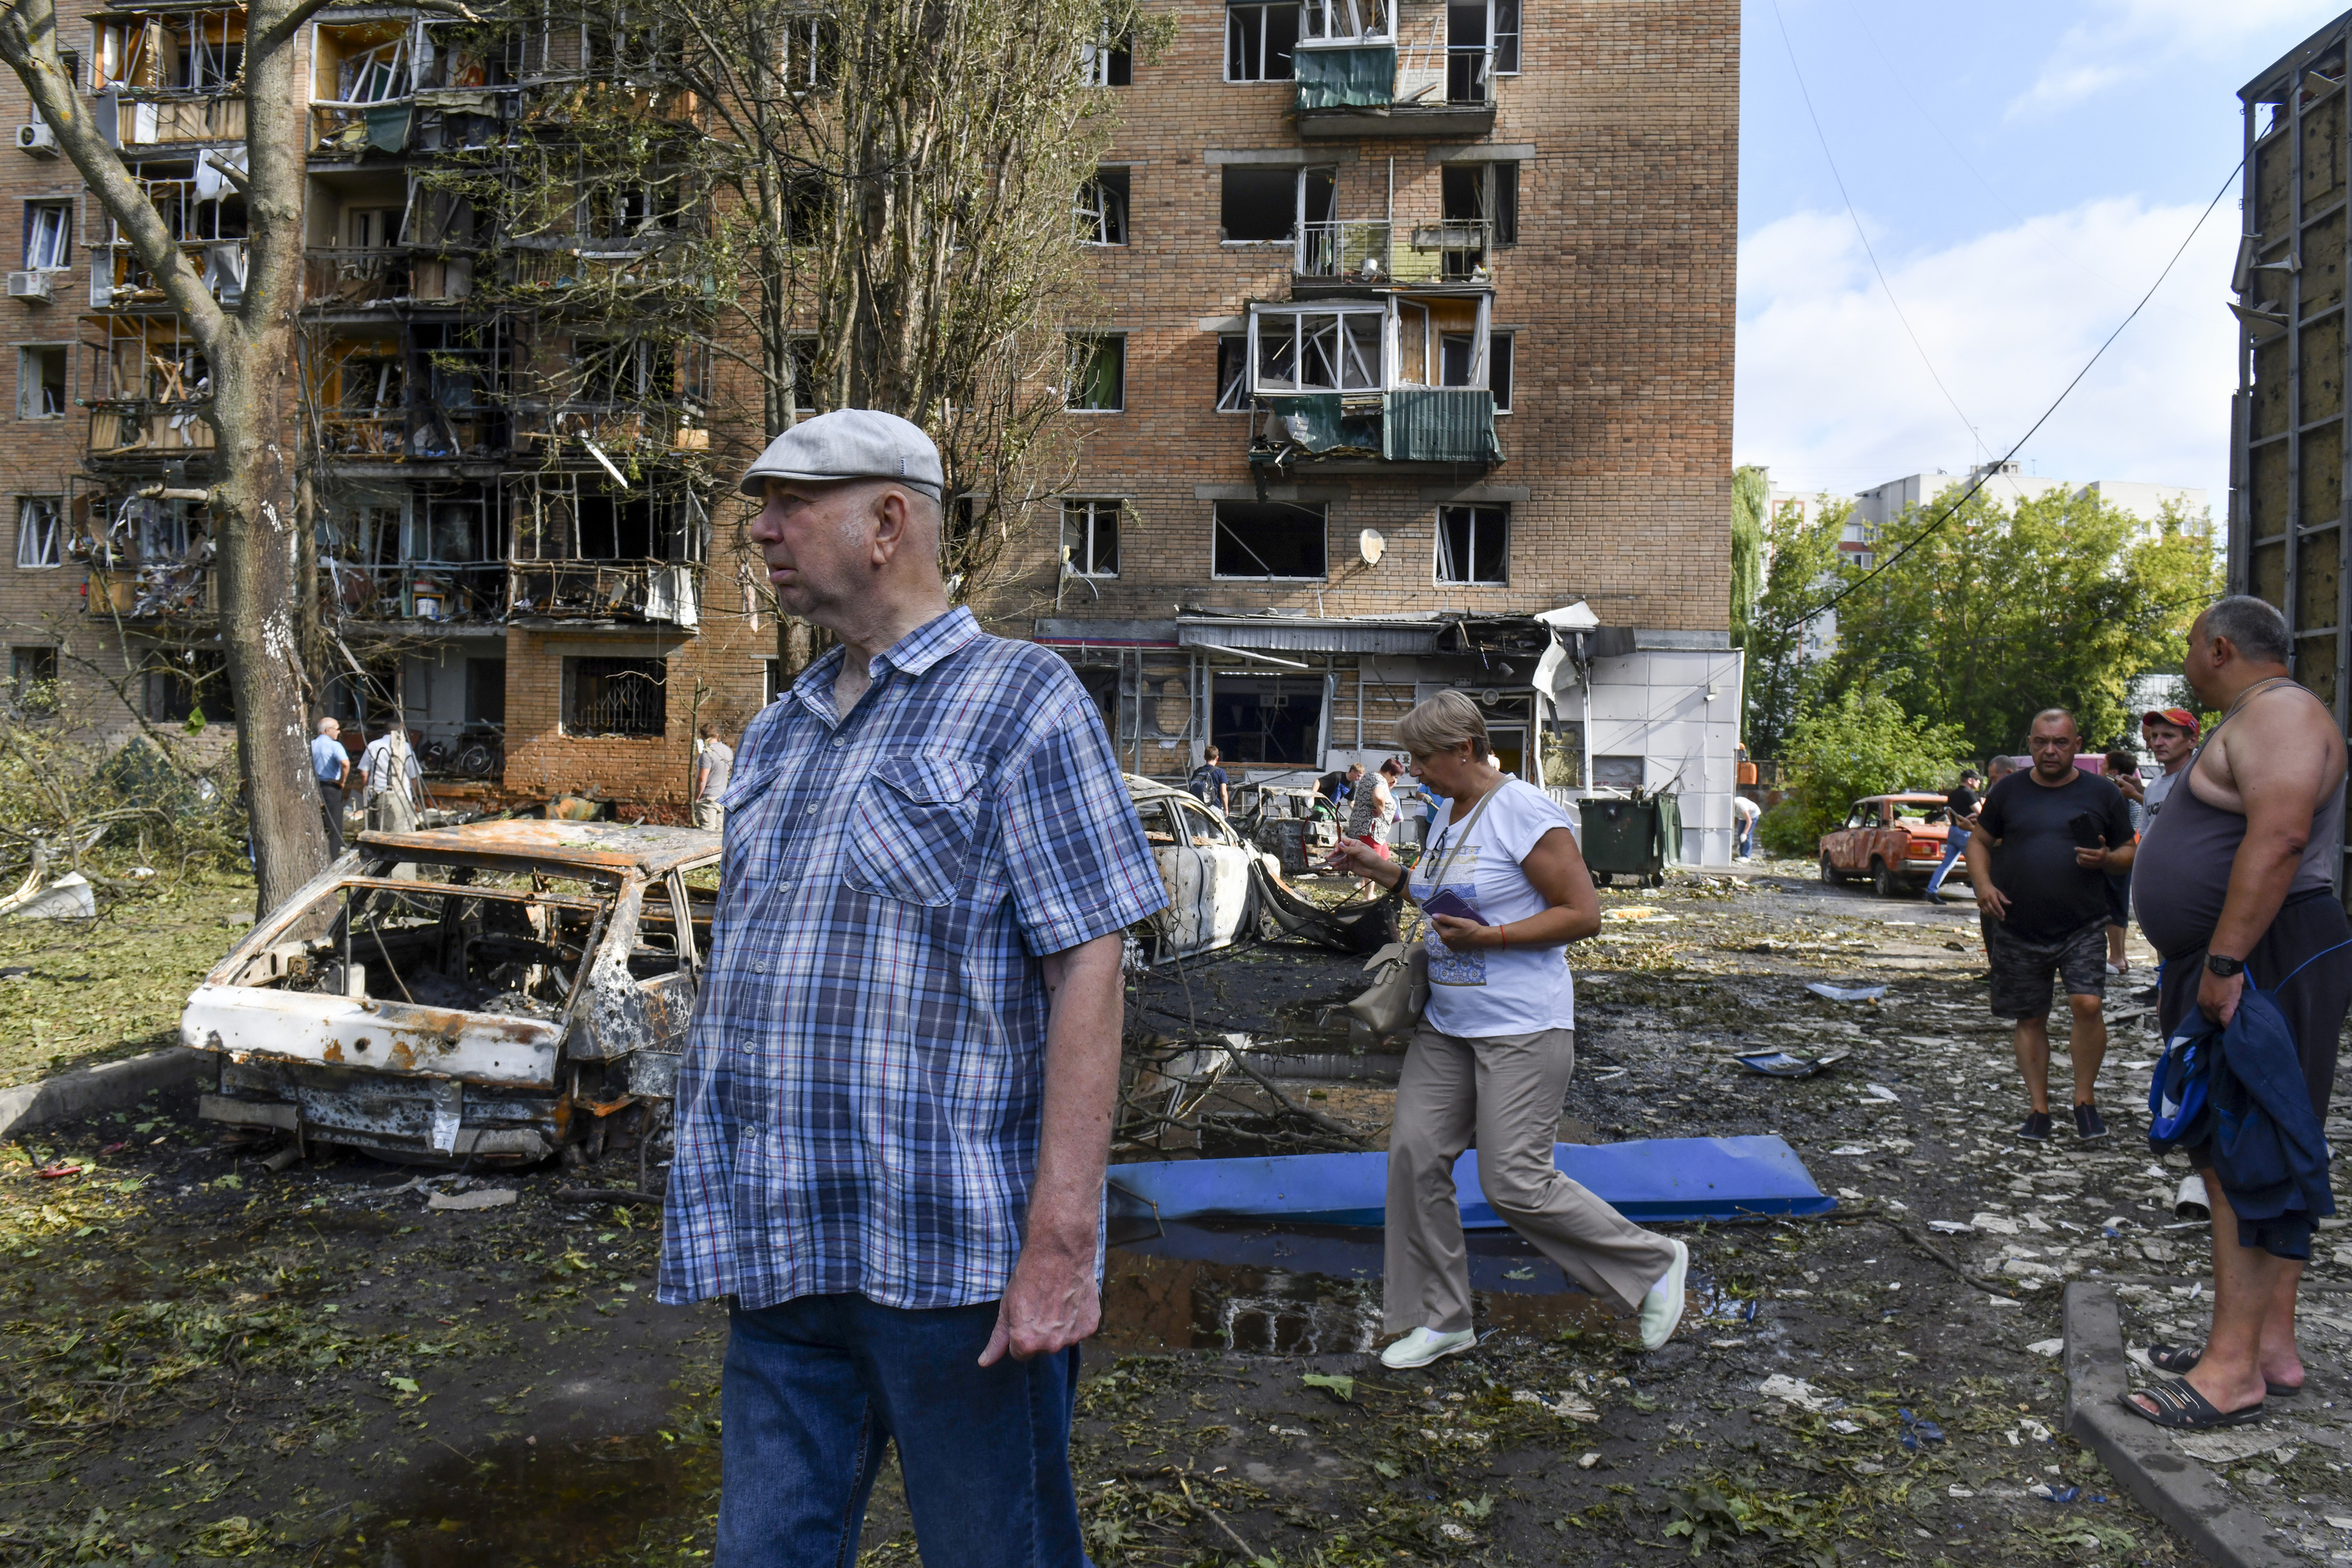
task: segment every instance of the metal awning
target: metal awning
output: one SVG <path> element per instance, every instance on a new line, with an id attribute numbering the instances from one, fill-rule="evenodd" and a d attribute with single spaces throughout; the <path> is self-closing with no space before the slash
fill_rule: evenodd
<path id="1" fill-rule="evenodd" d="M 1187 618 L 1178 621 L 1178 642 L 1184 647 L 1318 653 L 1412 656 L 1433 653 L 1442 625 L 1435 622 L 1390 622 L 1304 619 L 1265 619 L 1197 620 Z"/>

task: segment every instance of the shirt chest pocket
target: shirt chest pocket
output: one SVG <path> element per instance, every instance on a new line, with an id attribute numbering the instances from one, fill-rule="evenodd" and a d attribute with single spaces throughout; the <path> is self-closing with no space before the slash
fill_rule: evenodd
<path id="1" fill-rule="evenodd" d="M 966 864 L 980 810 L 974 795 L 981 771 L 971 763 L 950 759 L 902 755 L 883 758 L 858 790 L 846 848 L 845 881 L 856 890 L 919 905 L 942 906 L 952 902 Z"/>

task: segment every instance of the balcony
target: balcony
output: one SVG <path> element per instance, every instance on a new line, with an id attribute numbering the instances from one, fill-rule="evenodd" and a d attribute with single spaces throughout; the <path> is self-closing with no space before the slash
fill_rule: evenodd
<path id="1" fill-rule="evenodd" d="M 444 563 L 414 562 L 371 566 L 330 560 L 326 564 L 327 589 L 347 616 L 358 621 L 445 623 L 495 622 L 504 619 L 508 604 L 509 567 L 499 563 Z"/>
<path id="2" fill-rule="evenodd" d="M 1504 460 L 1496 431 L 1493 394 L 1486 388 L 1401 387 L 1374 394 L 1322 393 L 1260 395 L 1263 419 L 1254 419 L 1249 461 L 1256 468 L 1314 467 L 1327 471 L 1360 465 L 1409 464 L 1486 468 Z"/>
<path id="3" fill-rule="evenodd" d="M 145 620 L 212 617 L 217 611 L 214 575 L 204 564 L 189 562 L 167 562 L 137 567 L 89 565 L 85 584 L 85 614 L 106 619 Z"/>
<path id="4" fill-rule="evenodd" d="M 93 118 L 100 135 L 114 148 L 130 151 L 167 144 L 243 141 L 247 131 L 246 104 L 242 95 L 163 92 L 153 89 L 106 89 L 92 96 Z"/>
<path id="5" fill-rule="evenodd" d="M 215 446 L 214 430 L 201 416 L 210 399 L 156 400 L 143 399 L 109 399 L 91 405 L 88 454 L 93 458 L 175 458 L 209 453 Z"/>
<path id="6" fill-rule="evenodd" d="M 1401 45 L 1393 39 L 1367 37 L 1299 40 L 1294 53 L 1297 121 L 1301 138 L 1356 138 L 1369 136 L 1468 137 L 1491 132 L 1496 117 L 1494 52 L 1488 46 L 1451 49 L 1443 42 L 1441 19 L 1438 31 L 1423 41 Z"/>
<path id="7" fill-rule="evenodd" d="M 699 580 L 695 564 L 677 562 L 533 561 L 513 563 L 509 568 L 511 613 L 513 616 L 562 620 L 643 620 L 692 628 L 698 624 Z"/>
<path id="8" fill-rule="evenodd" d="M 431 305 L 452 304 L 472 297 L 475 263 L 470 257 L 415 256 L 406 250 L 374 247 L 312 247 L 305 251 L 305 303 L 308 308 L 333 311 L 363 310 L 403 304 Z"/>
<path id="9" fill-rule="evenodd" d="M 1299 225 L 1294 263 L 1294 281 L 1311 292 L 1327 286 L 1353 287 L 1392 283 L 1406 286 L 1454 282 L 1484 283 L 1495 225 L 1486 220 L 1447 220 L 1406 227 L 1407 245 L 1393 245 L 1395 227 L 1386 220 L 1339 220 Z"/>
<path id="10" fill-rule="evenodd" d="M 93 309 L 110 310 L 143 310 L 167 308 L 168 298 L 124 240 L 91 246 L 90 303 Z M 179 247 L 211 294 L 225 307 L 235 309 L 241 301 L 248 267 L 248 251 L 243 238 L 196 240 L 183 238 Z"/>

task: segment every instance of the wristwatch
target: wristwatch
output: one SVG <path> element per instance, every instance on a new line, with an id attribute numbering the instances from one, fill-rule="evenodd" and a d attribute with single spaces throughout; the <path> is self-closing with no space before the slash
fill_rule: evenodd
<path id="1" fill-rule="evenodd" d="M 2210 973 L 2224 978 L 2234 977 L 2242 973 L 2245 967 L 2245 960 L 2209 953 L 2205 961 L 2205 968 Z"/>

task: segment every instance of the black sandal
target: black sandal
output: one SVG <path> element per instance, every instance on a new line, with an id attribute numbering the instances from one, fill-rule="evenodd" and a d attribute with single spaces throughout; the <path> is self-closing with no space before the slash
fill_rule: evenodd
<path id="1" fill-rule="evenodd" d="M 2192 1372 L 2201 1360 L 2202 1347 L 2174 1347 L 2152 1342 L 2147 1352 L 2149 1363 L 2158 1371 L 2178 1375 Z M 2265 1380 L 2266 1395 L 2276 1398 L 2290 1398 L 2301 1394 L 2304 1385 L 2285 1385 Z"/>
<path id="2" fill-rule="evenodd" d="M 2184 1379 L 2172 1379 L 2118 1395 L 2119 1400 L 2133 1415 L 2159 1426 L 2173 1430 L 2203 1431 L 2252 1424 L 2261 1419 L 2266 1404 L 2263 1400 L 2240 1410 L 2223 1413 Z M 2145 1395 L 2158 1406 L 2154 1413 L 2137 1404 L 2137 1397 Z"/>

